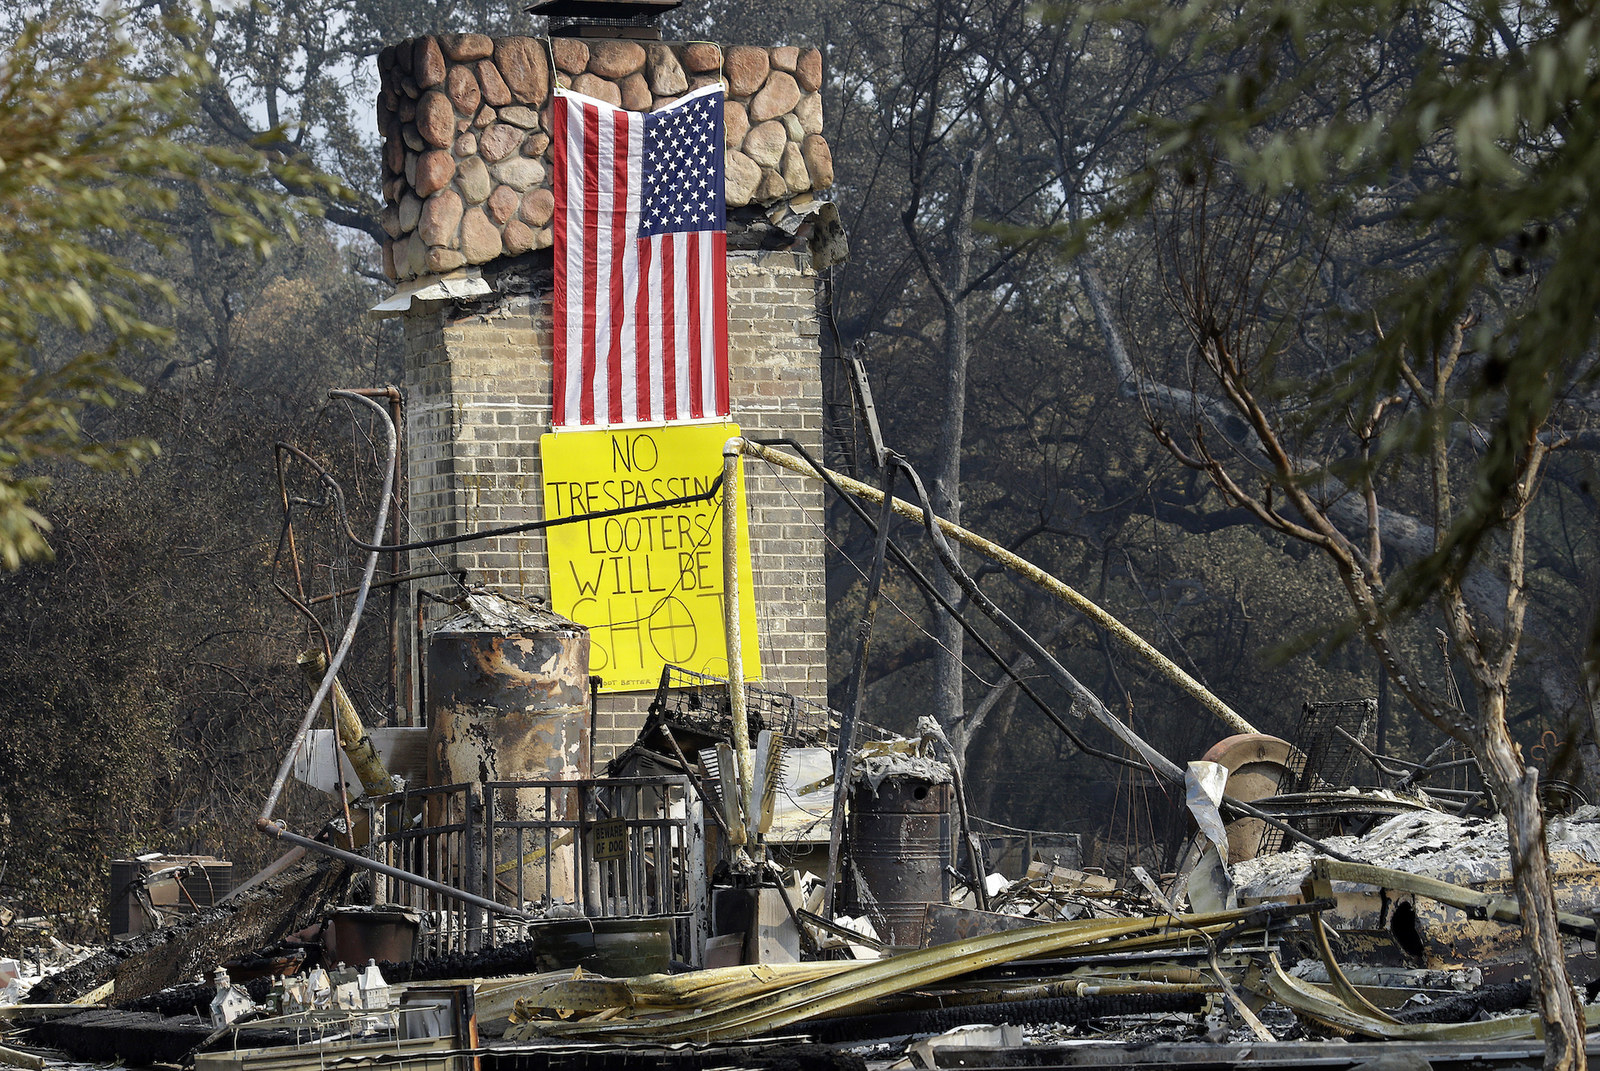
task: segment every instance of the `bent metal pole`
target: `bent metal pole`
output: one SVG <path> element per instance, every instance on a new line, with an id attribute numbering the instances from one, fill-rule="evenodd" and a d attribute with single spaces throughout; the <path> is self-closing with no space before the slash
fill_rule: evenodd
<path id="1" fill-rule="evenodd" d="M 263 834 L 336 859 L 496 913 L 525 919 L 531 917 L 519 910 L 433 880 L 288 830 L 285 822 L 271 818 L 289 778 L 293 763 L 307 736 L 311 724 L 334 689 L 340 667 L 351 648 L 373 579 L 380 549 L 370 549 L 357 593 L 341 642 L 317 689 L 280 767 L 254 827 Z M 386 432 L 387 457 L 372 541 L 374 548 L 381 542 L 391 504 L 398 451 L 398 430 L 387 411 L 369 398 L 355 392 L 335 390 L 330 397 L 351 399 L 375 410 Z"/>
<path id="2" fill-rule="evenodd" d="M 339 670 L 354 641 L 357 628 L 364 610 L 378 560 L 378 549 L 368 552 L 357 592 L 341 642 L 331 659 L 279 768 L 259 815 L 259 822 L 270 821 L 290 776 L 294 762 L 306 739 L 311 726 L 331 692 Z M 387 410 L 371 399 L 350 391 L 330 390 L 330 397 L 351 399 L 375 411 L 385 432 L 386 455 L 384 473 L 372 538 L 374 544 L 381 544 L 394 489 L 395 463 L 398 453 L 398 432 Z"/>
<path id="3" fill-rule="evenodd" d="M 723 532 L 724 608 L 729 687 L 730 713 L 738 788 L 738 806 L 729 808 L 727 817 L 733 828 L 731 840 L 740 845 L 749 839 L 749 819 L 753 812 L 753 778 L 747 718 L 740 621 L 740 601 L 737 534 L 737 522 L 741 508 L 741 452 L 751 444 L 739 437 L 732 437 L 724 444 L 722 492 Z"/>
<path id="4" fill-rule="evenodd" d="M 944 534 L 1012 570 L 1084 615 L 1176 686 L 1191 696 L 1235 733 L 1258 733 L 1253 725 L 1132 630 L 1087 597 L 1033 563 L 945 519 L 935 517 L 934 521 Z M 811 479 L 821 480 L 824 476 L 801 459 L 746 439 L 731 439 L 725 448 L 725 470 L 727 452 L 736 442 L 741 453 Z M 880 489 L 824 468 L 825 474 L 851 495 L 879 504 L 885 499 Z M 918 506 L 895 497 L 893 504 L 894 512 L 921 523 L 924 511 Z"/>
<path id="5" fill-rule="evenodd" d="M 1258 731 L 1228 706 L 1104 610 L 1056 578 L 1018 556 L 940 517 L 932 519 L 941 532 L 1018 572 L 1090 617 L 1196 698 L 1237 732 L 1254 733 Z M 724 473 L 738 472 L 735 451 L 816 480 L 831 479 L 847 492 L 881 505 L 886 496 L 879 490 L 821 467 L 813 467 L 790 456 L 736 436 L 724 446 Z M 1230 796 L 1222 797 L 1224 807 L 1278 829 L 1294 841 L 1310 845 L 1316 852 L 1347 863 L 1353 859 L 1276 817 Z M 1151 771 L 1181 784 L 1184 773 L 1098 704 L 1098 712 L 1109 718 L 1108 727 L 1150 763 Z M 892 497 L 892 511 L 921 522 L 925 518 L 922 508 Z M 743 703 L 743 679 L 739 676 L 739 697 Z M 728 600 L 729 607 L 736 613 L 737 598 Z M 736 721 L 736 731 L 744 725 Z M 731 635 L 738 635 L 736 625 Z"/>

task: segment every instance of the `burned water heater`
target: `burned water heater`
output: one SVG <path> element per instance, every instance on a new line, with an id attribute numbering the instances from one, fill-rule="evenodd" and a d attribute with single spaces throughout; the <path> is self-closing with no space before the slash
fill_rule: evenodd
<path id="1" fill-rule="evenodd" d="M 432 785 L 468 784 L 482 809 L 476 820 L 479 850 L 493 851 L 501 901 L 509 894 L 525 902 L 573 900 L 572 835 L 579 814 L 576 791 L 503 783 L 580 781 L 591 778 L 590 638 L 586 628 L 542 607 L 492 594 L 474 593 L 467 597 L 466 610 L 432 630 L 427 653 L 427 714 L 429 730 L 429 778 Z"/>

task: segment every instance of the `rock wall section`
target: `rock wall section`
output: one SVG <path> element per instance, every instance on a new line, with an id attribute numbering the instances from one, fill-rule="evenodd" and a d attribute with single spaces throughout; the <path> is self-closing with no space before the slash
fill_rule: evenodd
<path id="1" fill-rule="evenodd" d="M 655 109 L 692 90 L 721 80 L 726 83 L 726 201 L 729 208 L 774 204 L 833 186 L 831 150 L 822 134 L 821 53 L 815 49 L 560 38 L 546 39 L 459 34 L 421 37 L 385 48 L 379 55 L 381 83 L 377 120 L 383 138 L 384 270 L 392 280 L 406 281 L 552 246 L 553 209 L 548 101 L 553 83 L 637 112 Z"/>

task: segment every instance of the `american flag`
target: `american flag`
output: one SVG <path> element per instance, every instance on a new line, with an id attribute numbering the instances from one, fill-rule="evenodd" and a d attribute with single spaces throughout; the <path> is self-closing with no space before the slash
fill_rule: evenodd
<path id="1" fill-rule="evenodd" d="M 727 295 L 724 177 L 723 88 L 711 85 L 651 113 L 631 112 L 579 94 L 561 91 L 553 104 L 555 426 L 604 426 L 715 418 L 728 416 Z"/>

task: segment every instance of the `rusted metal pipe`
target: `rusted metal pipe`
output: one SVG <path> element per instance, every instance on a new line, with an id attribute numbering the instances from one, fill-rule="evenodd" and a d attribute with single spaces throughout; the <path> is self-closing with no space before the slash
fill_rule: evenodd
<path id="1" fill-rule="evenodd" d="M 405 452 L 403 395 L 397 387 L 389 385 L 379 388 L 350 388 L 349 393 L 365 398 L 388 399 L 390 417 L 396 433 L 396 452 L 392 461 L 394 506 L 390 516 L 389 541 L 391 545 L 398 544 L 400 519 L 406 508 L 405 482 L 402 478 L 401 467 Z M 399 590 L 391 585 L 388 594 L 389 639 L 388 648 L 389 690 L 388 705 L 391 715 L 398 717 L 401 666 L 399 656 L 401 625 L 399 617 Z M 403 571 L 400 551 L 392 551 L 390 564 L 391 578 L 399 578 Z"/>
<path id="2" fill-rule="evenodd" d="M 934 517 L 933 522 L 943 534 L 1009 568 L 1089 618 L 1173 683 L 1190 695 L 1237 733 L 1260 732 L 1229 706 L 1147 642 L 1091 600 L 1057 578 L 1025 559 L 943 518 Z M 801 460 L 742 438 L 742 453 L 812 479 L 821 479 L 820 475 Z M 875 503 L 881 503 L 883 496 L 877 488 L 839 473 L 823 469 L 830 479 L 848 493 Z M 900 515 L 921 522 L 924 511 L 917 505 L 895 498 L 892 509 Z"/>
<path id="3" fill-rule="evenodd" d="M 495 913 L 526 920 L 535 917 L 516 909 L 453 887 L 293 832 L 279 822 L 266 818 L 257 818 L 255 825 L 259 832 L 308 850 L 378 873 Z"/>

